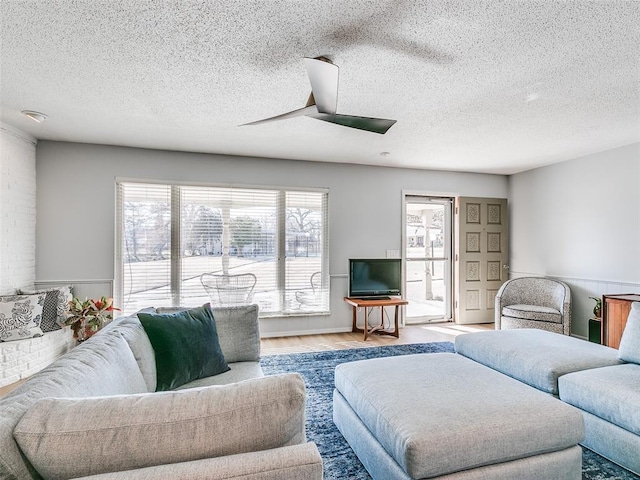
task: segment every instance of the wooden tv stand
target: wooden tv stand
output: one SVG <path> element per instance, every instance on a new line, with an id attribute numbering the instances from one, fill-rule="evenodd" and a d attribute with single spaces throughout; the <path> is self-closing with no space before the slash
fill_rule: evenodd
<path id="1" fill-rule="evenodd" d="M 407 305 L 408 301 L 398 297 L 391 297 L 387 299 L 365 299 L 348 297 L 344 297 L 344 301 L 353 307 L 353 319 L 352 332 L 363 332 L 365 342 L 369 335 L 375 334 L 382 335 L 390 335 L 399 338 L 399 307 L 403 305 Z M 395 307 L 395 314 L 394 319 L 395 329 L 391 331 L 384 329 L 384 307 Z M 381 324 L 370 328 L 368 319 L 369 311 L 373 307 L 381 307 Z M 357 328 L 357 312 L 359 308 L 364 308 L 364 328 Z"/>

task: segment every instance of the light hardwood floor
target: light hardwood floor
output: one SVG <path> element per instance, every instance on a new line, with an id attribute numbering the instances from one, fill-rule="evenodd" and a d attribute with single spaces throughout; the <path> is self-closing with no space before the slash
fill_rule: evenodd
<path id="1" fill-rule="evenodd" d="M 19 381 L 12 384 L 1 387 L 0 388 L 0 398 L 7 394 L 25 381 L 27 379 L 22 379 L 24 380 L 19 380 Z"/>
<path id="2" fill-rule="evenodd" d="M 451 323 L 434 323 L 436 324 L 412 325 L 401 328 L 399 338 L 383 335 L 373 335 L 364 342 L 362 333 L 343 333 L 267 338 L 263 338 L 261 342 L 261 356 L 271 355 L 310 352 L 393 345 L 447 341 L 453 341 L 457 335 L 478 331 L 494 329 L 494 324 L 458 325 Z M 0 397 L 4 396 L 23 382 L 24 380 L 0 388 Z"/>
<path id="3" fill-rule="evenodd" d="M 435 324 L 412 325 L 401 328 L 399 338 L 383 335 L 372 335 L 364 342 L 362 333 L 343 333 L 267 338 L 263 338 L 261 342 L 261 355 L 269 355 L 319 351 L 367 347 L 445 341 L 453 341 L 457 335 L 478 331 L 494 329 L 494 324 L 458 325 L 451 323 L 433 323 Z"/>

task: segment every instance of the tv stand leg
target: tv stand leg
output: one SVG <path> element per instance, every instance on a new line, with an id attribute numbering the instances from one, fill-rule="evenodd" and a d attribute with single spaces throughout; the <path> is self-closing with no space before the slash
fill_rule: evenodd
<path id="1" fill-rule="evenodd" d="M 366 341 L 369 333 L 368 318 L 368 310 L 365 306 L 364 311 L 364 341 Z"/>
<path id="2" fill-rule="evenodd" d="M 395 308 L 395 322 L 394 320 L 395 325 L 395 329 L 393 333 L 391 335 L 396 336 L 394 337 L 399 338 L 399 305 L 396 305 Z"/>
<path id="3" fill-rule="evenodd" d="M 358 307 L 353 306 L 353 319 L 352 332 L 354 333 L 359 332 L 359 329 L 357 327 L 357 313 Z"/>

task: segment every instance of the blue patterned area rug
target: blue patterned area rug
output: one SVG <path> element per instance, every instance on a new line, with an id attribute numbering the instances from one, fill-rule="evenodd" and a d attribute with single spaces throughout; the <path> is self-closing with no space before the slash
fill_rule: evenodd
<path id="1" fill-rule="evenodd" d="M 299 372 L 305 380 L 307 391 L 307 435 L 309 440 L 315 442 L 323 459 L 325 480 L 367 480 L 371 478 L 338 430 L 332 420 L 332 397 L 334 385 L 334 369 L 338 364 L 371 358 L 422 353 L 453 352 L 453 345 L 448 342 L 433 343 L 364 348 L 307 353 L 267 356 L 262 358 L 261 363 L 265 374 L 273 374 L 291 372 Z M 640 478 L 603 458 L 587 449 L 583 448 L 583 479 L 592 480 L 603 480 L 607 479 L 630 480 Z"/>

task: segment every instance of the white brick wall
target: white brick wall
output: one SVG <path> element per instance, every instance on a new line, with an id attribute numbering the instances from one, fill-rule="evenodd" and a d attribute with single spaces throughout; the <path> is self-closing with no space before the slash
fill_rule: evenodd
<path id="1" fill-rule="evenodd" d="M 0 294 L 11 294 L 18 288 L 31 284 L 35 281 L 36 202 L 36 140 L 27 134 L 0 122 Z"/>
<path id="2" fill-rule="evenodd" d="M 60 330 L 50 332 L 41 337 L 16 341 L 0 342 L 0 387 L 12 384 L 41 370 L 72 348 L 75 344 L 70 327 L 66 327 Z"/>
<path id="3" fill-rule="evenodd" d="M 0 122 L 0 294 L 13 294 L 16 288 L 33 284 L 35 280 L 36 187 L 36 140 L 27 134 Z M 69 349 L 73 342 L 70 329 L 66 328 L 39 338 L 0 343 L 0 387 L 13 383 L 42 369 Z"/>

